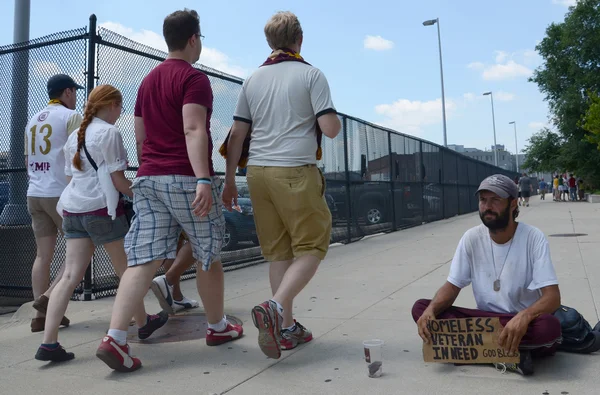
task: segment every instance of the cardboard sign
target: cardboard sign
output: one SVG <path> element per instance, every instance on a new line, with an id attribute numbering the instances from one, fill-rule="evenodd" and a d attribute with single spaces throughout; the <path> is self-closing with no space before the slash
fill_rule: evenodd
<path id="1" fill-rule="evenodd" d="M 498 340 L 502 327 L 498 317 L 492 318 L 471 318 L 453 319 L 431 320 L 428 324 L 428 328 L 431 334 L 432 342 L 423 345 L 424 362 L 464 363 L 475 364 L 488 364 L 496 362 L 511 363 L 519 363 L 520 359 L 519 354 L 511 355 L 498 345 Z"/>

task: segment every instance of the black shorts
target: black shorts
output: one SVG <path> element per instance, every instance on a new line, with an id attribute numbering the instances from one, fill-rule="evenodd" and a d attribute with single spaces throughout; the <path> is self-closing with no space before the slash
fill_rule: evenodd
<path id="1" fill-rule="evenodd" d="M 518 195 L 519 198 L 522 197 L 522 192 L 520 191 L 519 190 Z"/>
<path id="2" fill-rule="evenodd" d="M 530 191 L 522 191 L 521 193 L 523 198 L 529 198 L 531 195 Z"/>

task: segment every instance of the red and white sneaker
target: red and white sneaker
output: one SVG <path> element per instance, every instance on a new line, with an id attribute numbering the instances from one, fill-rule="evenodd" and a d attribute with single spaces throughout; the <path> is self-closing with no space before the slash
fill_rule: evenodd
<path id="1" fill-rule="evenodd" d="M 142 367 L 140 359 L 131 356 L 129 346 L 126 344 L 122 346 L 117 343 L 111 336 L 105 336 L 102 340 L 101 344 L 97 350 L 96 356 L 109 366 L 112 369 L 117 371 L 126 373 L 128 372 L 132 372 Z"/>
<path id="2" fill-rule="evenodd" d="M 239 339 L 243 334 L 243 327 L 240 325 L 235 325 L 228 322 L 226 328 L 222 331 L 218 332 L 212 329 L 207 329 L 206 342 L 208 346 L 215 346 Z"/>
<path id="3" fill-rule="evenodd" d="M 257 305 L 252 310 L 252 314 L 253 322 L 259 332 L 258 337 L 259 346 L 262 352 L 268 357 L 274 359 L 279 359 L 281 355 L 280 336 L 282 319 L 277 310 L 277 306 L 275 302 L 270 300 Z"/>
<path id="4" fill-rule="evenodd" d="M 310 342 L 313 338 L 312 332 L 295 320 L 295 327 L 291 330 L 283 329 L 281 333 L 280 345 L 282 350 L 290 350 L 296 348 L 298 345 Z"/>

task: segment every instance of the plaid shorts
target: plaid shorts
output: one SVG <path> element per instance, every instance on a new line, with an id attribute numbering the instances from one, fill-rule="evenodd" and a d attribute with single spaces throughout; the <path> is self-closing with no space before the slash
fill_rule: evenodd
<path id="1" fill-rule="evenodd" d="M 196 194 L 196 177 L 172 175 L 170 176 L 147 176 L 136 178 L 131 187 L 134 194 L 133 204 L 135 213 L 129 232 L 125 239 L 125 248 L 128 258 L 128 266 L 134 266 L 148 263 L 156 260 L 175 259 L 179 239 L 182 231 L 186 233 L 191 244 L 194 258 L 202 263 L 202 270 L 207 271 L 212 263 L 220 260 L 220 254 L 225 228 L 225 221 L 221 199 L 222 181 L 219 177 L 212 177 L 212 193 L 213 203 L 211 209 L 206 217 L 199 217 L 193 214 L 191 206 Z"/>

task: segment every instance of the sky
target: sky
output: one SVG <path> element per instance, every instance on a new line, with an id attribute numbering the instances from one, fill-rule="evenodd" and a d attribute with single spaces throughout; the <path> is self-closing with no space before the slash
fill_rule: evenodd
<path id="1" fill-rule="evenodd" d="M 79 0 L 31 1 L 31 18 L 30 39 L 56 32 L 87 26 L 90 14 L 96 14 L 99 25 L 136 41 L 162 50 L 166 48 L 161 35 L 163 18 L 177 9 L 192 8 L 200 13 L 202 33 L 205 37 L 200 63 L 239 77 L 247 77 L 263 62 L 270 52 L 263 33 L 264 25 L 272 14 L 281 10 L 293 11 L 299 18 L 304 31 L 302 54 L 307 61 L 324 72 L 330 84 L 334 103 L 338 111 L 443 145 L 442 111 L 437 26 L 422 26 L 424 20 L 439 18 L 442 42 L 448 143 L 489 150 L 493 142 L 492 108 L 489 96 L 482 96 L 484 92 L 493 91 L 497 144 L 504 144 L 509 151 L 515 152 L 515 136 L 512 121 L 516 121 L 519 151 L 523 150 L 531 134 L 548 124 L 548 108 L 535 84 L 527 81 L 533 70 L 542 63 L 534 47 L 542 39 L 549 23 L 562 21 L 568 9 L 577 0 L 516 0 L 490 1 L 473 0 L 369 1 L 366 8 L 365 2 L 354 0 L 341 1 L 233 0 L 219 2 L 136 0 L 109 0 L 89 2 Z M 13 43 L 14 0 L 0 0 L 0 45 Z"/>

